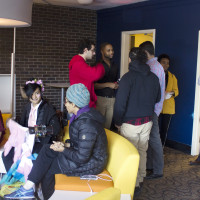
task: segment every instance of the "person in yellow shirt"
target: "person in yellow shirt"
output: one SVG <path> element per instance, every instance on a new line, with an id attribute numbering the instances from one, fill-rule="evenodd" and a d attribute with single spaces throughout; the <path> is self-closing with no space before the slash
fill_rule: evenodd
<path id="1" fill-rule="evenodd" d="M 167 136 L 167 134 L 168 130 L 172 116 L 173 115 L 175 114 L 175 96 L 176 98 L 179 94 L 178 85 L 177 80 L 174 74 L 171 73 L 168 69 L 170 65 L 170 57 L 166 54 L 161 54 L 158 58 L 158 62 L 162 65 L 165 72 L 165 84 L 166 88 L 165 93 L 165 98 L 163 104 L 163 108 L 161 113 L 159 117 L 160 133 L 162 145 L 163 145 L 164 147 Z"/>

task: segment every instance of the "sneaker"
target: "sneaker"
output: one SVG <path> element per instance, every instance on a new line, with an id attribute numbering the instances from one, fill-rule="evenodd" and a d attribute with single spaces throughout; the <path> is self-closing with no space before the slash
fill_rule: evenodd
<path id="1" fill-rule="evenodd" d="M 148 179 L 156 179 L 164 177 L 163 176 L 163 174 L 157 174 L 151 173 L 153 174 L 150 174 L 143 178 Z"/>
<path id="2" fill-rule="evenodd" d="M 32 188 L 28 190 L 24 189 L 24 188 L 22 185 L 19 189 L 12 193 L 4 196 L 5 199 L 26 199 L 35 198 L 34 193 L 34 192 L 33 188 Z"/>
<path id="3" fill-rule="evenodd" d="M 141 192 L 141 188 L 138 186 L 139 187 L 135 187 L 134 194 L 134 198 L 139 196 Z"/>

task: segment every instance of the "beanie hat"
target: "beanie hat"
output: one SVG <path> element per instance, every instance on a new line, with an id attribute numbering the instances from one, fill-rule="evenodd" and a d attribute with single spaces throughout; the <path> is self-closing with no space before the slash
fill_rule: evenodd
<path id="1" fill-rule="evenodd" d="M 75 84 L 70 86 L 67 90 L 66 94 L 66 98 L 71 102 L 75 104 L 77 107 L 81 108 L 89 104 L 90 100 L 90 94 L 87 88 L 83 84 L 79 83 L 80 84 Z"/>

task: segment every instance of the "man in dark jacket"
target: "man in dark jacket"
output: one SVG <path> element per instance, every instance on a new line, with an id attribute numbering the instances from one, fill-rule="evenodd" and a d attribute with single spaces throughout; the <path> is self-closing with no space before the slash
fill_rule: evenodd
<path id="1" fill-rule="evenodd" d="M 154 110 L 155 103 L 160 100 L 160 87 L 158 78 L 151 72 L 149 67 L 146 63 L 147 59 L 146 53 L 139 48 L 132 48 L 129 54 L 129 72 L 125 74 L 122 78 L 120 82 L 119 87 L 117 94 L 116 99 L 114 110 L 114 120 L 116 127 L 120 128 L 121 135 L 128 139 L 133 145 L 137 148 L 140 155 L 140 161 L 137 180 L 136 183 L 136 189 L 140 190 L 139 189 L 140 183 L 142 183 L 143 179 L 146 175 L 146 153 L 148 146 L 149 135 L 151 130 L 152 124 L 152 117 Z"/>
<path id="2" fill-rule="evenodd" d="M 107 161 L 107 139 L 105 131 L 103 127 L 104 119 L 100 113 L 94 109 L 89 107 L 90 97 L 89 91 L 87 89 L 82 83 L 78 84 L 75 84 L 69 87 L 67 91 L 65 105 L 69 113 L 74 113 L 70 121 L 69 129 L 70 139 L 67 146 L 60 142 L 55 142 L 51 145 L 46 145 L 42 148 L 34 165 L 29 175 L 28 180 L 25 185 L 15 192 L 4 196 L 6 199 L 21 198 L 34 198 L 34 192 L 33 188 L 35 184 L 41 183 L 43 195 L 45 200 L 50 198 L 54 191 L 55 179 L 55 174 L 65 174 L 69 176 L 93 175 L 101 173 L 105 168 Z"/>

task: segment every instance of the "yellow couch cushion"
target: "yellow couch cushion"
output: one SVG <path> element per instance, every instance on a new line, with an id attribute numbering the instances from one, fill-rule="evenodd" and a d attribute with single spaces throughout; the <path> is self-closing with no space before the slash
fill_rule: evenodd
<path id="1" fill-rule="evenodd" d="M 97 175 L 100 176 L 104 179 L 107 179 L 108 181 L 99 179 L 95 180 L 81 180 L 80 177 L 71 177 L 61 174 L 59 174 L 55 175 L 55 179 L 56 183 L 55 186 L 55 190 L 59 190 L 76 191 L 81 191 L 90 192 L 91 190 L 92 189 L 93 192 L 98 192 L 110 187 L 113 187 L 113 181 L 110 181 L 112 179 L 102 175 L 105 174 L 109 176 L 110 176 L 110 173 L 106 170 L 104 170 L 101 174 Z M 91 187 L 91 189 L 89 188 Z"/>
<path id="2" fill-rule="evenodd" d="M 104 190 L 84 200 L 120 200 L 120 195 L 121 193 L 119 189 L 113 188 L 108 188 Z"/>
<path id="3" fill-rule="evenodd" d="M 8 127 L 7 129 L 6 126 L 6 121 L 7 119 L 12 117 L 13 116 L 9 113 L 3 113 L 2 115 L 4 126 L 4 128 L 6 128 L 5 132 L 5 134 L 1 143 L 0 146 L 3 146 L 6 142 L 7 141 L 10 134 Z"/>

